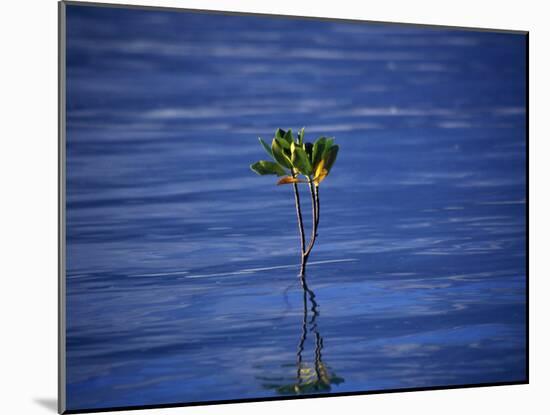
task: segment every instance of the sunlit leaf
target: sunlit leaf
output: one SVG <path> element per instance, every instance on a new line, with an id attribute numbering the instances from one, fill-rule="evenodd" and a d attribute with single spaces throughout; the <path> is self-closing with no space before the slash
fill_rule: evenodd
<path id="1" fill-rule="evenodd" d="M 285 167 L 290 169 L 293 167 L 291 162 L 289 158 L 284 154 L 283 149 L 283 148 L 280 143 L 280 140 L 274 138 L 272 142 L 272 147 L 271 147 L 273 155 L 276 161 L 283 167 Z"/>
<path id="2" fill-rule="evenodd" d="M 318 164 L 316 167 L 314 174 L 314 180 L 313 178 L 314 183 L 318 186 L 326 177 L 329 173 L 329 171 L 326 167 L 325 163 L 325 159 L 322 159 Z"/>
<path id="3" fill-rule="evenodd" d="M 250 168 L 255 172 L 260 175 L 272 175 L 283 176 L 287 174 L 283 168 L 278 164 L 274 162 L 270 161 L 261 160 L 251 165 Z"/>
<path id="4" fill-rule="evenodd" d="M 315 168 L 314 177 L 315 178 L 317 178 L 321 172 L 325 169 L 324 164 L 324 160 L 321 160 L 317 165 Z"/>
<path id="5" fill-rule="evenodd" d="M 314 179 L 313 180 L 314 183 L 318 186 L 328 175 L 328 173 L 327 169 L 323 168 L 316 174 Z M 322 160 L 321 163 L 323 163 Z"/>

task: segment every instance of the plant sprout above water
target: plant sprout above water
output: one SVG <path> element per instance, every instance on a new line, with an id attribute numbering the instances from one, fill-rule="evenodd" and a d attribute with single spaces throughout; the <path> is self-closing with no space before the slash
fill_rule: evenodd
<path id="1" fill-rule="evenodd" d="M 277 130 L 270 146 L 263 140 L 259 138 L 260 143 L 272 160 L 270 161 L 262 160 L 250 165 L 251 169 L 260 175 L 273 175 L 282 176 L 277 185 L 291 184 L 293 186 L 300 238 L 301 254 L 301 263 L 299 276 L 304 278 L 307 261 L 316 240 L 320 214 L 319 185 L 328 175 L 336 159 L 339 147 L 333 144 L 334 138 L 320 137 L 312 143 L 304 141 L 304 129 L 302 128 L 295 139 L 291 130 L 285 131 L 281 129 Z M 311 195 L 312 213 L 312 228 L 310 240 L 306 247 L 306 242 L 300 202 L 299 184 L 307 184 Z"/>

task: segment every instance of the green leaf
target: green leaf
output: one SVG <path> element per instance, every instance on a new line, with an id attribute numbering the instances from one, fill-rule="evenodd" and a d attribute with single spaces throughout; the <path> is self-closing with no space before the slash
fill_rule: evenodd
<path id="1" fill-rule="evenodd" d="M 292 164 L 304 175 L 308 176 L 312 174 L 312 167 L 306 152 L 302 147 L 297 146 L 293 144 L 291 147 L 292 153 Z"/>
<path id="2" fill-rule="evenodd" d="M 313 166 L 317 166 L 323 157 L 324 152 L 325 148 L 326 137 L 319 137 L 321 138 L 317 139 L 313 145 L 312 156 L 312 162 Z"/>
<path id="3" fill-rule="evenodd" d="M 262 146 L 268 155 L 274 160 L 275 160 L 271 147 L 260 137 L 258 137 L 259 140 Z"/>
<path id="4" fill-rule="evenodd" d="M 282 139 L 283 139 L 286 133 L 285 131 L 279 128 L 276 130 L 275 137 L 275 138 Z"/>
<path id="5" fill-rule="evenodd" d="M 327 150 L 323 158 L 324 160 L 325 167 L 328 173 L 331 169 L 336 160 L 339 149 L 339 145 L 335 145 L 333 146 Z"/>
<path id="6" fill-rule="evenodd" d="M 323 158 L 324 156 L 333 145 L 334 141 L 334 138 L 326 138 L 324 148 Z"/>
<path id="7" fill-rule="evenodd" d="M 276 161 L 283 167 L 289 168 L 290 169 L 293 167 L 291 162 L 289 158 L 284 154 L 283 149 L 280 142 L 281 140 L 274 138 L 272 142 L 272 147 L 271 147 L 273 155 Z"/>
<path id="8" fill-rule="evenodd" d="M 308 142 L 308 143 L 303 144 L 303 147 L 307 155 L 309 160 L 312 164 L 313 167 L 313 159 L 312 155 L 313 149 L 313 144 Z"/>
<path id="9" fill-rule="evenodd" d="M 294 142 L 293 134 L 291 129 L 289 129 L 285 134 L 283 138 L 283 139 L 289 143 L 289 145 Z"/>
<path id="10" fill-rule="evenodd" d="M 250 168 L 255 172 L 260 175 L 272 175 L 283 176 L 287 174 L 283 168 L 278 164 L 274 162 L 262 160 L 251 165 Z"/>
<path id="11" fill-rule="evenodd" d="M 284 138 L 280 139 L 275 138 L 277 139 L 275 139 L 277 142 L 283 149 L 288 150 L 290 151 L 290 147 L 291 143 L 287 142 Z"/>
<path id="12" fill-rule="evenodd" d="M 304 140 L 305 128 L 301 128 L 298 134 L 298 144 L 302 145 L 304 142 Z"/>

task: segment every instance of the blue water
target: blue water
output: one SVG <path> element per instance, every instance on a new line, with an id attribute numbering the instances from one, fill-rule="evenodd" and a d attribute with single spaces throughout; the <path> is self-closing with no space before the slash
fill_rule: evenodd
<path id="1" fill-rule="evenodd" d="M 525 379 L 526 198 L 525 153 L 525 40 L 522 35 L 262 17 L 158 12 L 68 5 L 67 110 L 67 390 L 69 409 L 162 404 L 289 395 L 520 381 Z M 275 186 L 275 177 L 258 177 L 248 165 L 266 157 L 257 140 L 258 134 L 269 140 L 277 127 L 297 129 L 306 126 L 306 140 L 322 135 L 335 136 L 341 150 L 334 169 L 320 187 L 321 213 L 319 236 L 308 267 L 306 288 L 297 279 L 299 243 L 291 186 Z M 304 211 L 309 226 L 308 196 L 303 193 Z"/>

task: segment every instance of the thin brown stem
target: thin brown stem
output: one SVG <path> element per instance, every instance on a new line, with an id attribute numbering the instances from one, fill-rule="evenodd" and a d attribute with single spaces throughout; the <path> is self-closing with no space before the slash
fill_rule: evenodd
<path id="1" fill-rule="evenodd" d="M 310 241 L 306 250 L 304 254 L 306 261 L 314 245 L 316 239 L 317 233 L 317 226 L 318 220 L 317 205 L 315 188 L 314 183 L 311 181 L 308 183 L 311 195 L 312 213 L 312 232 Z"/>
<path id="2" fill-rule="evenodd" d="M 300 198 L 298 190 L 298 187 L 296 183 L 293 183 L 294 192 L 296 209 L 300 238 L 301 248 L 302 257 L 305 251 L 305 241 L 304 228 L 301 210 L 300 202 Z"/>
<path id="3" fill-rule="evenodd" d="M 306 249 L 305 234 L 300 202 L 300 198 L 297 183 L 293 183 L 299 231 L 301 247 L 301 263 L 299 276 L 304 278 L 306 265 L 310 254 L 316 241 L 318 228 L 320 207 L 318 187 L 311 179 L 308 182 L 311 196 L 312 214 L 312 229 L 311 238 Z"/>
<path id="4" fill-rule="evenodd" d="M 316 209 L 316 230 L 318 227 L 320 216 L 320 209 L 319 192 L 319 188 L 316 184 L 315 187 L 315 191 Z"/>

